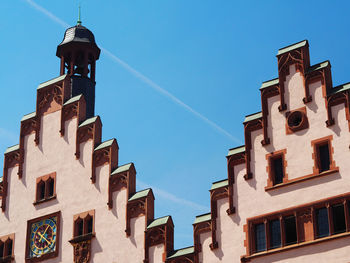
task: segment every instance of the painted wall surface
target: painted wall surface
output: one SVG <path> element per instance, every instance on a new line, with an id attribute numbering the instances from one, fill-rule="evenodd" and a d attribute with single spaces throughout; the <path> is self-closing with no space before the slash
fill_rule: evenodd
<path id="1" fill-rule="evenodd" d="M 198 253 L 199 262 L 194 261 L 186 256 L 170 263 L 191 263 L 241 262 L 240 257 L 248 255 L 247 222 L 253 217 L 261 217 L 265 214 L 272 213 L 350 192 L 350 154 L 349 147 L 350 141 L 349 124 L 344 103 L 332 107 L 332 115 L 336 123 L 328 128 L 324 122 L 328 119 L 324 84 L 319 80 L 309 83 L 309 89 L 312 101 L 304 103 L 305 90 L 304 86 L 305 80 L 301 72 L 297 71 L 295 65 L 291 65 L 284 82 L 286 110 L 279 112 L 280 96 L 276 95 L 267 99 L 267 133 L 271 143 L 263 146 L 261 142 L 264 138 L 262 129 L 251 132 L 250 166 L 253 177 L 247 180 L 243 177 L 247 174 L 245 163 L 234 165 L 234 177 L 232 202 L 236 213 L 226 214 L 230 206 L 227 192 L 221 192 L 210 214 L 217 208 L 216 227 L 215 233 L 218 247 L 212 250 L 209 245 L 213 243 L 211 230 L 199 235 L 201 249 Z M 0 236 L 15 233 L 14 253 L 16 262 L 25 262 L 27 221 L 56 212 L 61 211 L 60 246 L 58 257 L 44 261 L 50 263 L 73 262 L 73 247 L 68 241 L 73 238 L 73 216 L 93 209 L 95 213 L 94 225 L 96 236 L 92 239 L 91 256 L 90 262 L 147 263 L 161 263 L 165 260 L 164 244 L 149 247 L 149 260 L 144 262 L 145 256 L 145 238 L 146 222 L 145 215 L 130 219 L 131 235 L 126 237 L 126 207 L 129 197 L 125 187 L 112 193 L 113 209 L 107 208 L 110 173 L 109 164 L 96 167 L 96 183 L 91 182 L 94 145 L 92 139 L 80 144 L 80 158 L 76 159 L 75 154 L 77 127 L 77 117 L 65 122 L 65 136 L 60 135 L 61 115 L 60 105 L 53 103 L 50 109 L 54 112 L 41 116 L 40 141 L 38 146 L 34 143 L 35 133 L 28 135 L 24 138 L 24 151 L 23 176 L 20 180 L 17 175 L 18 167 L 8 169 L 8 190 L 5 212 L 0 215 Z M 274 253 L 253 255 L 248 262 L 349 262 L 350 234 L 332 239 L 303 246 L 287 249 L 278 249 Z M 308 176 L 308 180 L 304 180 L 267 189 L 269 177 L 268 170 L 269 162 L 267 156 L 285 149 L 286 175 L 288 182 Z M 331 136 L 332 155 L 336 168 L 332 173 L 325 173 L 320 176 L 315 171 L 315 155 L 312 141 L 327 137 Z M 56 190 L 57 198 L 34 206 L 37 177 L 56 172 Z M 308 121 L 308 128 L 292 133 L 286 131 L 286 112 L 305 108 Z M 171 236 L 161 230 L 159 236 L 150 236 L 154 239 Z M 153 210 L 153 203 L 148 206 Z M 172 240 L 168 240 L 169 248 Z"/>
<path id="2" fill-rule="evenodd" d="M 18 167 L 9 169 L 8 181 L 9 185 L 6 212 L 0 216 L 0 236 L 15 233 L 15 240 L 14 251 L 16 262 L 25 262 L 27 221 L 54 212 L 61 211 L 60 248 L 58 257 L 44 261 L 48 262 L 73 262 L 73 246 L 68 242 L 73 236 L 73 216 L 86 211 L 95 210 L 95 228 L 96 236 L 92 241 L 92 247 L 91 262 L 142 262 L 144 258 L 144 244 L 145 216 L 131 219 L 131 236 L 127 238 L 125 233 L 126 223 L 126 210 L 127 194 L 125 189 L 114 193 L 113 195 L 114 207 L 110 211 L 107 206 L 108 196 L 109 165 L 99 166 L 96 170 L 97 179 L 95 184 L 91 184 L 92 141 L 90 140 L 80 145 L 81 155 L 78 161 L 74 156 L 77 124 L 76 118 L 66 122 L 65 126 L 66 130 L 64 137 L 60 137 L 60 110 L 43 116 L 40 134 L 40 142 L 37 147 L 34 142 L 34 134 L 25 137 L 25 152 L 23 178 L 19 179 L 17 173 Z M 36 178 L 56 171 L 56 199 L 34 206 L 36 188 Z"/>
<path id="3" fill-rule="evenodd" d="M 215 250 L 210 250 L 211 232 L 201 234 L 200 238 L 202 246 L 202 251 L 199 255 L 200 262 L 240 262 L 240 257 L 246 254 L 244 226 L 249 218 L 305 204 L 322 199 L 350 192 L 350 174 L 348 162 L 350 158 L 349 144 L 350 140 L 348 123 L 346 116 L 344 104 L 337 105 L 332 107 L 332 113 L 336 123 L 328 128 L 325 123 L 327 119 L 327 111 L 321 81 L 314 82 L 309 85 L 312 101 L 306 104 L 302 100 L 305 95 L 303 76 L 292 65 L 289 70 L 290 74 L 286 77 L 285 86 L 285 99 L 288 110 L 281 112 L 277 109 L 280 104 L 279 94 L 268 99 L 268 133 L 271 143 L 262 147 L 263 133 L 262 129 L 251 133 L 252 148 L 251 153 L 251 169 L 254 177 L 248 181 L 243 178 L 246 173 L 245 164 L 237 165 L 234 169 L 235 179 L 233 201 L 237 212 L 233 215 L 227 215 L 228 199 L 224 198 L 218 202 L 217 237 L 219 241 L 219 248 Z M 292 184 L 287 186 L 266 191 L 268 176 L 267 168 L 268 162 L 266 155 L 276 151 L 286 149 L 285 157 L 287 162 L 286 172 L 289 180 L 313 174 L 314 160 L 312 156 L 314 152 L 311 141 L 325 137 L 330 135 L 333 137 L 331 143 L 334 150 L 333 158 L 340 171 L 331 174 Z M 293 249 L 260 257 L 252 258 L 250 262 L 315 262 L 349 262 L 350 258 L 348 254 L 350 237 L 346 237 Z M 309 128 L 286 135 L 286 121 L 285 112 L 298 109 L 306 106 Z"/>

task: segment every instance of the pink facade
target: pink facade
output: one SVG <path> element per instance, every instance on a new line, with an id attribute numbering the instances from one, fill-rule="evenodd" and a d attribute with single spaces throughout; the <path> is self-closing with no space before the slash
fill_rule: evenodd
<path id="1" fill-rule="evenodd" d="M 349 262 L 350 221 L 349 146 L 349 85 L 333 87 L 329 61 L 310 67 L 308 43 L 304 41 L 279 50 L 277 55 L 279 78 L 263 83 L 261 88 L 262 112 L 247 116 L 244 122 L 245 145 L 230 150 L 227 157 L 228 177 L 224 180 L 213 183 L 210 193 L 211 205 L 210 213 L 198 216 L 193 225 L 194 246 L 177 250 L 173 248 L 174 227 L 171 217 L 154 218 L 154 198 L 151 188 L 136 192 L 136 172 L 133 164 L 118 164 L 118 145 L 115 139 L 101 143 L 102 124 L 99 117 L 94 116 L 94 79 L 95 63 L 99 56 L 99 50 L 90 31 L 80 25 L 68 29 L 76 38 L 65 39 L 59 46 L 57 53 L 61 60 L 61 76 L 38 86 L 36 112 L 22 117 L 20 144 L 10 148 L 5 152 L 4 175 L 1 184 L 0 251 L 0 262 L 140 262 L 144 263 L 265 262 Z M 79 39 L 80 32 L 89 35 L 89 45 L 82 44 Z"/>

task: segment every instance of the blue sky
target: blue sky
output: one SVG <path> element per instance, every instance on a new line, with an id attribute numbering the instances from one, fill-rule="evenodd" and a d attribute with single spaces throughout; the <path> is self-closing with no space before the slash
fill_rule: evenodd
<path id="1" fill-rule="evenodd" d="M 61 42 L 67 24 L 72 25 L 76 24 L 79 1 L 82 6 L 82 20 L 84 25 L 94 32 L 97 44 L 104 49 L 97 64 L 96 114 L 100 115 L 103 123 L 103 139 L 117 138 L 120 148 L 120 164 L 134 162 L 137 170 L 138 190 L 151 186 L 155 192 L 156 199 L 155 212 L 156 216 L 172 215 L 175 225 L 175 248 L 192 245 L 192 223 L 196 215 L 210 211 L 208 190 L 212 182 L 227 178 L 226 157 L 228 149 L 243 144 L 243 120 L 245 115 L 261 110 L 259 89 L 261 82 L 277 77 L 277 61 L 275 56 L 279 48 L 305 39 L 309 39 L 311 64 L 330 59 L 332 66 L 333 84 L 337 85 L 350 81 L 350 65 L 348 61 L 350 50 L 349 1 L 270 1 L 148 0 L 119 1 L 25 0 L 0 0 L 1 59 L 0 72 L 1 87 L 0 104 L 0 151 L 4 152 L 7 147 L 18 143 L 21 116 L 35 110 L 37 85 L 59 75 L 59 60 L 55 55 L 57 45 Z"/>

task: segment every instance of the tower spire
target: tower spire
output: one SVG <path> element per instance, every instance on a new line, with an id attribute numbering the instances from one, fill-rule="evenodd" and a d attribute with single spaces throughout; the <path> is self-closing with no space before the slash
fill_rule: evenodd
<path id="1" fill-rule="evenodd" d="M 79 4 L 78 18 L 77 25 L 81 25 L 82 24 L 81 17 L 81 5 Z"/>

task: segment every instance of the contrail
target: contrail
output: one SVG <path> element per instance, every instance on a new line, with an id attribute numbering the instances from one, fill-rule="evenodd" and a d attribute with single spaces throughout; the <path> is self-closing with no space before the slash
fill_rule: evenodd
<path id="1" fill-rule="evenodd" d="M 111 52 L 101 46 L 101 49 L 105 55 L 106 55 L 111 59 L 116 62 L 133 75 L 140 80 L 145 83 L 149 86 L 181 107 L 191 113 L 195 116 L 203 121 L 215 130 L 224 135 L 236 143 L 242 144 L 241 140 L 240 140 L 232 135 L 227 131 L 200 113 L 195 110 L 191 107 L 166 90 L 162 88 L 157 84 L 147 77 L 141 73 L 119 58 Z M 52 20 L 60 25 L 65 28 L 69 27 L 70 25 L 61 19 L 56 16 L 46 9 L 36 3 L 32 0 L 24 0 L 34 8 L 45 15 Z"/>
<path id="2" fill-rule="evenodd" d="M 24 0 L 34 8 L 48 17 L 55 22 L 59 24 L 63 27 L 66 28 L 70 26 L 70 25 L 59 18 L 46 9 L 34 2 L 35 1 L 29 0 Z"/>
<path id="3" fill-rule="evenodd" d="M 168 192 L 158 188 L 145 183 L 141 181 L 137 180 L 137 185 L 141 187 L 142 188 L 152 188 L 152 189 L 156 195 L 173 202 L 182 205 L 187 206 L 202 213 L 204 213 L 210 211 L 210 208 L 207 207 L 185 199 L 180 198 Z"/>

